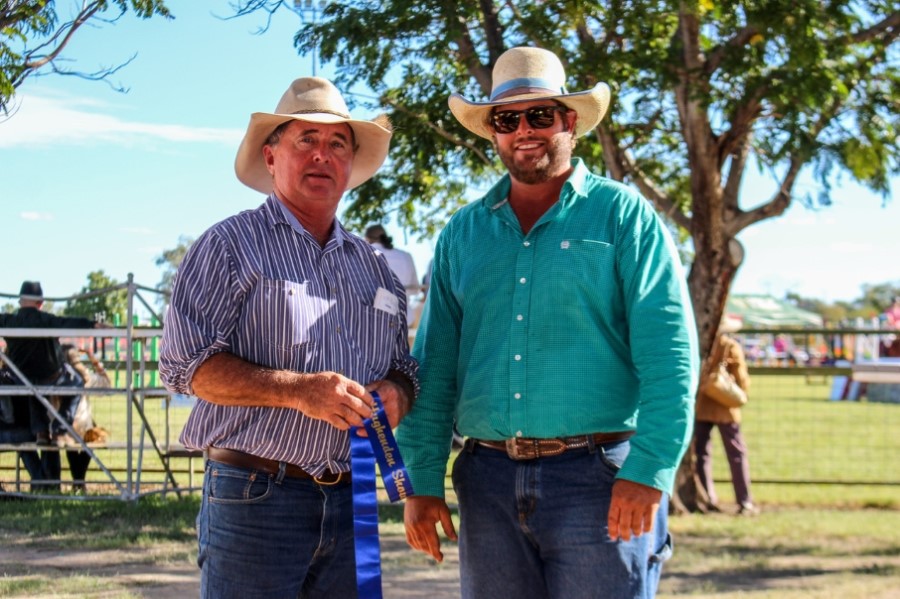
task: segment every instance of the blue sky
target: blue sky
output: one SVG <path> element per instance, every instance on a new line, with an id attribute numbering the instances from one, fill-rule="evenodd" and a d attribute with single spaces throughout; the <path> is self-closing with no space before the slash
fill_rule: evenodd
<path id="1" fill-rule="evenodd" d="M 271 111 L 292 79 L 313 74 L 311 56 L 298 56 L 291 39 L 301 23 L 300 16 L 282 10 L 264 35 L 253 34 L 265 22 L 262 14 L 226 21 L 214 17 L 231 14 L 228 1 L 191 2 L 176 0 L 169 3 L 176 20 L 123 18 L 118 24 L 82 29 L 66 53 L 84 72 L 121 63 L 137 52 L 137 58 L 113 77 L 131 90 L 126 94 L 115 93 L 104 82 L 91 82 L 72 77 L 48 76 L 31 79 L 20 88 L 12 117 L 0 123 L 0 173 L 3 197 L 0 206 L 3 244 L 0 292 L 16 293 L 23 279 L 41 280 L 46 296 L 68 296 L 85 285 L 88 272 L 100 269 L 121 282 L 132 272 L 137 283 L 155 287 L 163 274 L 154 261 L 164 250 L 175 247 L 181 235 L 196 237 L 210 225 L 240 210 L 257 206 L 264 198 L 235 180 L 233 166 L 234 155 L 252 111 Z M 789 291 L 830 301 L 855 299 L 861 294 L 861 285 L 900 280 L 897 258 L 900 254 L 900 186 L 894 180 L 893 199 L 883 208 L 881 198 L 853 184 L 842 185 L 834 193 L 835 205 L 811 212 L 796 203 L 783 217 L 755 225 L 739 235 L 747 254 L 733 287 L 735 293 L 770 293 L 780 298 Z M 431 255 L 433 240 L 417 242 L 389 223 L 396 245 L 412 252 L 421 275 Z M 774 184 L 756 175 L 745 185 L 744 200 L 747 207 L 769 198 Z M 330 66 L 318 67 L 318 75 L 329 76 Z"/>

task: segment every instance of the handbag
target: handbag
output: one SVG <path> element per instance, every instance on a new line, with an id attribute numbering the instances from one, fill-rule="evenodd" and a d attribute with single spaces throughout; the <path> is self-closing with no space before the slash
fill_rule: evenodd
<path id="1" fill-rule="evenodd" d="M 719 366 L 713 370 L 705 380 L 700 390 L 703 394 L 708 396 L 723 406 L 730 408 L 737 408 L 741 407 L 747 403 L 748 397 L 746 393 L 737 383 L 733 376 L 729 373 L 725 362 L 720 362 Z"/>

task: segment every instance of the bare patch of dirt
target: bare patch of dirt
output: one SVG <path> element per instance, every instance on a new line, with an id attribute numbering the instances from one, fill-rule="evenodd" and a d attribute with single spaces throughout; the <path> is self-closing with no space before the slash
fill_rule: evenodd
<path id="1" fill-rule="evenodd" d="M 62 548 L 32 539 L 6 537 L 0 545 L 0 562 L 3 576 L 9 578 L 67 579 L 79 575 L 110 582 L 111 590 L 68 593 L 62 584 L 45 597 L 122 597 L 123 593 L 133 597 L 144 597 L 156 599 L 181 599 L 199 596 L 199 571 L 195 562 L 195 547 L 193 543 L 161 543 L 146 547 L 109 550 Z M 457 599 L 459 595 L 458 568 L 458 553 L 455 544 L 446 544 L 444 563 L 436 564 L 425 556 L 409 549 L 403 536 L 396 534 L 382 534 L 383 587 L 385 599 Z M 28 597 L 39 599 L 43 595 L 28 593 Z"/>

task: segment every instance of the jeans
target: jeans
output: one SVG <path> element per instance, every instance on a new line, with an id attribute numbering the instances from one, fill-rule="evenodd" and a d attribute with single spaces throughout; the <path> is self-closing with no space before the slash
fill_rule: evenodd
<path id="1" fill-rule="evenodd" d="M 232 466 L 209 460 L 206 467 L 201 508 L 197 521 L 199 547 L 198 560 L 201 570 L 201 597 L 210 599 L 295 598 L 353 598 L 357 597 L 353 530 L 352 487 L 347 483 L 331 486 L 318 485 L 314 480 L 284 477 Z"/>
<path id="2" fill-rule="evenodd" d="M 504 452 L 475 445 L 470 440 L 455 462 L 452 475 L 460 512 L 459 546 L 462 599 L 580 599 L 643 599 L 655 596 L 663 561 L 671 557 L 671 541 L 667 529 L 668 498 L 664 493 L 652 532 L 626 541 L 612 541 L 608 538 L 607 517 L 614 479 L 629 450 L 629 441 L 622 441 L 586 449 L 570 450 L 558 456 L 522 461 L 511 460 Z"/>
<path id="3" fill-rule="evenodd" d="M 23 451 L 18 453 L 31 480 L 35 480 L 44 479 L 45 477 L 40 457 L 36 451 Z M 23 426 L 19 428 L 11 428 L 0 430 L 0 443 L 6 443 L 11 444 L 34 442 L 34 435 L 27 427 Z"/>

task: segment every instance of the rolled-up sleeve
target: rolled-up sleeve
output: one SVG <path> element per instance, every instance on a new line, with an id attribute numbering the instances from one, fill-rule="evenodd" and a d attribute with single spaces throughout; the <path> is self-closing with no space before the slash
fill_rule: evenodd
<path id="1" fill-rule="evenodd" d="M 236 325 L 239 312 L 239 292 L 230 256 L 230 249 L 214 231 L 208 231 L 192 245 L 177 272 L 171 301 L 164 323 L 159 364 L 159 370 L 163 384 L 174 393 L 193 394 L 191 382 L 196 370 L 202 363 L 216 353 L 230 350 L 229 339 Z"/>

